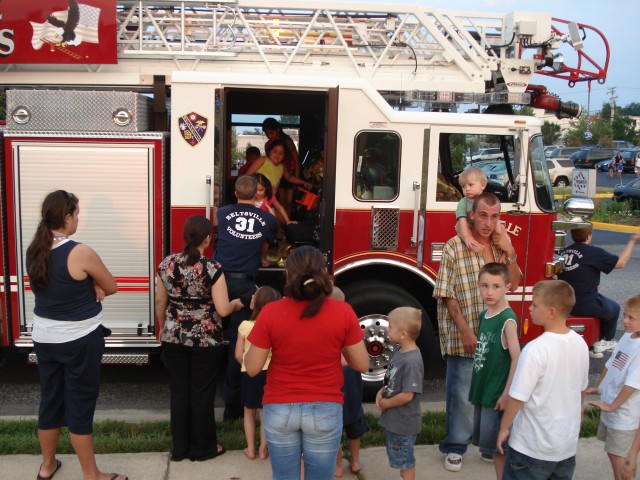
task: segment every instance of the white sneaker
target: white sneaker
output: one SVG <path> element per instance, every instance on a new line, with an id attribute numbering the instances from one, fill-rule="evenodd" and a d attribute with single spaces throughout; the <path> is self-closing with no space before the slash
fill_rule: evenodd
<path id="1" fill-rule="evenodd" d="M 597 352 L 594 350 L 590 349 L 589 352 L 589 357 L 592 358 L 596 359 L 600 359 L 604 357 L 603 353 L 599 351 Z"/>
<path id="2" fill-rule="evenodd" d="M 593 346 L 593 350 L 596 352 L 612 352 L 616 347 L 618 342 L 615 340 L 611 340 L 609 341 L 602 339 L 596 342 L 595 342 Z"/>
<path id="3" fill-rule="evenodd" d="M 448 471 L 454 472 L 458 472 L 462 470 L 462 455 L 454 453 L 447 453 L 445 459 L 444 464 L 444 468 Z"/>

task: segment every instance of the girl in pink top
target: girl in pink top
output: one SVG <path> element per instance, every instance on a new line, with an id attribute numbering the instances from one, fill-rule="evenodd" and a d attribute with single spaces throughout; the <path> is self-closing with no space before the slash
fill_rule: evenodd
<path id="1" fill-rule="evenodd" d="M 254 199 L 255 206 L 276 216 L 280 224 L 296 224 L 297 222 L 291 220 L 283 207 L 274 195 L 271 183 L 267 177 L 260 173 L 253 174 L 257 181 L 257 190 Z M 266 257 L 269 247 L 269 245 L 265 242 L 262 252 L 262 258 L 261 263 L 264 268 L 270 265 L 270 263 Z"/>

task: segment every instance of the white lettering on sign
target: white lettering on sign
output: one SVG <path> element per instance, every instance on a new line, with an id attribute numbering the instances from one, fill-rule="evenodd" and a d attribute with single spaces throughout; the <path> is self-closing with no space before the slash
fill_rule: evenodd
<path id="1" fill-rule="evenodd" d="M 516 237 L 518 236 L 522 228 L 522 227 L 513 224 L 509 222 L 505 226 L 506 231 L 512 235 Z"/>
<path id="2" fill-rule="evenodd" d="M 6 57 L 12 54 L 14 50 L 15 46 L 13 41 L 14 31 L 9 29 L 2 29 L 0 32 L 0 57 Z"/>

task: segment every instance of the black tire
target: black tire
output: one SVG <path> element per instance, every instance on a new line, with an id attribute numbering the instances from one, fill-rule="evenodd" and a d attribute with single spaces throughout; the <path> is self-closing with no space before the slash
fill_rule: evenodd
<path id="1" fill-rule="evenodd" d="M 370 401 L 374 399 L 376 393 L 381 387 L 394 345 L 389 340 L 385 330 L 388 325 L 387 314 L 393 309 L 403 306 L 410 306 L 422 310 L 422 327 L 417 342 L 422 354 L 425 370 L 427 372 L 429 354 L 434 344 L 434 332 L 430 319 L 414 296 L 392 283 L 376 280 L 356 282 L 342 287 L 347 301 L 351 304 L 359 318 L 361 326 L 365 333 L 365 343 L 370 356 L 370 365 L 369 372 L 362 375 L 363 379 L 363 396 L 365 400 Z"/>
<path id="2" fill-rule="evenodd" d="M 569 182 L 567 178 L 563 176 L 556 178 L 555 186 L 558 187 L 565 187 L 569 186 Z"/>

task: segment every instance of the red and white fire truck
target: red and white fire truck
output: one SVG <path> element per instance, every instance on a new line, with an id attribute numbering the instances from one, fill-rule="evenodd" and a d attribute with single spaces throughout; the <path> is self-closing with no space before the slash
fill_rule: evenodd
<path id="1" fill-rule="evenodd" d="M 41 0 L 37 7 L 21 8 L 18 0 L 4 0 L 0 6 L 0 84 L 6 96 L 6 125 L 2 135 L 0 296 L 2 344 L 30 350 L 33 299 L 24 263 L 25 252 L 39 219 L 39 207 L 46 192 L 62 188 L 80 197 L 81 220 L 76 239 L 95 248 L 117 280 L 120 293 L 104 301 L 105 322 L 114 332 L 107 340 L 106 362 L 145 362 L 158 346 L 154 308 L 154 275 L 157 264 L 168 252 L 180 250 L 183 221 L 192 214 L 213 215 L 215 183 L 220 186 L 222 204 L 232 198 L 235 175 L 231 159 L 233 129 L 248 119 L 282 115 L 296 119 L 303 173 L 314 185 L 312 192 L 298 192 L 299 219 L 310 228 L 305 240 L 323 250 L 332 273 L 361 319 L 371 360 L 367 382 L 380 381 L 389 358 L 390 343 L 386 333 L 386 314 L 397 305 L 413 305 L 424 310 L 420 344 L 426 360 L 438 354 L 433 289 L 443 245 L 454 233 L 455 207 L 460 194 L 456 176 L 479 147 L 500 148 L 503 173 L 488 185 L 502 199 L 502 214 L 524 274 L 520 287 L 508 297 L 520 320 L 520 339 L 525 343 L 541 332 L 528 319 L 532 285 L 563 267 L 554 253 L 559 225 L 543 150 L 540 121 L 536 117 L 512 115 L 512 104 L 553 110 L 560 116 L 578 116 L 580 107 L 564 102 L 529 81 L 537 73 L 570 82 L 605 80 L 608 61 L 607 39 L 594 27 L 556 19 L 545 13 L 482 14 L 393 5 L 287 0 L 176 1 L 154 0 Z M 592 319 L 574 319 L 573 325 L 590 343 L 598 338 L 598 324 Z M 277 266 L 262 269 L 260 282 L 281 281 L 282 269 Z M 384 179 L 369 183 L 364 172 L 373 161 L 384 170 Z M 590 41 L 606 53 L 600 65 L 585 50 Z M 575 56 L 575 68 L 564 63 L 562 57 Z"/>

